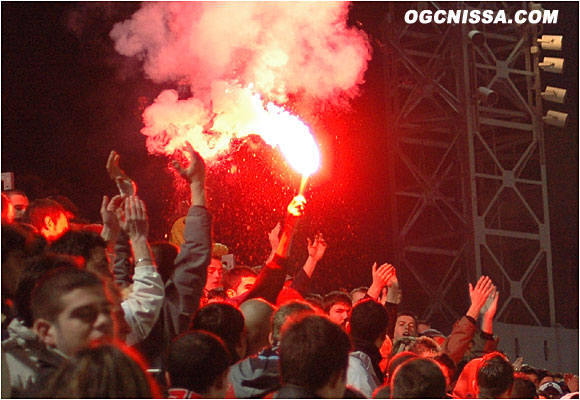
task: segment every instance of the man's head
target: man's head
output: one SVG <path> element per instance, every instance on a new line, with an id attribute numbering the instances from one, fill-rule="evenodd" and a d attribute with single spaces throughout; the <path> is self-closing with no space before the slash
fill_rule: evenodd
<path id="1" fill-rule="evenodd" d="M 523 373 L 519 372 L 514 374 L 514 381 L 513 390 L 511 394 L 510 398 L 515 399 L 534 399 L 538 398 L 536 386 L 528 376 Z"/>
<path id="2" fill-rule="evenodd" d="M 26 211 L 29 205 L 29 201 L 26 195 L 22 191 L 11 189 L 12 190 L 7 190 L 1 193 L 7 195 L 14 207 L 15 221 L 20 222 L 23 220 Z"/>
<path id="3" fill-rule="evenodd" d="M 77 231 L 69 231 L 63 235 L 57 240 L 52 243 L 51 250 L 59 254 L 64 254 L 83 258 L 88 271 L 93 272 L 105 277 L 111 277 L 111 261 L 106 251 L 107 245 L 103 238 L 95 232 L 81 230 Z"/>
<path id="4" fill-rule="evenodd" d="M 441 348 L 435 340 L 428 337 L 418 337 L 409 347 L 408 351 L 412 352 L 416 354 L 420 357 L 429 358 L 433 358 L 439 356 L 442 352 Z"/>
<path id="5" fill-rule="evenodd" d="M 349 338 L 341 328 L 327 318 L 319 315 L 309 315 L 295 322 L 291 321 L 283 327 L 280 349 L 280 373 L 283 384 L 293 384 L 304 388 L 312 393 L 324 398 L 342 398 L 346 388 L 346 373 L 350 348 Z"/>
<path id="6" fill-rule="evenodd" d="M 227 374 L 231 363 L 229 351 L 223 341 L 216 335 L 207 331 L 197 330 L 183 334 L 172 341 L 168 348 L 167 355 L 167 371 L 168 383 L 170 387 L 187 389 L 201 395 L 205 398 L 225 398 L 227 386 Z"/>
<path id="7" fill-rule="evenodd" d="M 350 296 L 346 293 L 339 291 L 333 291 L 324 296 L 324 309 L 330 320 L 341 326 L 345 327 L 348 320 L 349 315 L 352 308 L 352 302 Z"/>
<path id="8" fill-rule="evenodd" d="M 540 376 L 537 370 L 531 366 L 526 364 L 525 364 L 520 368 L 520 372 L 524 374 L 533 382 L 536 387 L 536 389 L 539 388 L 539 383 L 540 381 L 539 376 Z"/>
<path id="9" fill-rule="evenodd" d="M 193 318 L 190 325 L 190 330 L 204 330 L 215 334 L 224 341 L 230 353 L 233 364 L 245 356 L 246 346 L 246 338 L 244 317 L 241 311 L 236 307 L 231 304 L 223 302 L 214 302 L 201 307 L 196 313 Z"/>
<path id="10" fill-rule="evenodd" d="M 353 307 L 356 303 L 364 298 L 369 288 L 365 286 L 364 286 L 353 289 L 350 293 L 350 295 L 352 302 Z"/>
<path id="11" fill-rule="evenodd" d="M 498 352 L 493 352 L 484 356 L 478 366 L 476 376 L 476 385 L 478 393 L 478 397 L 484 396 L 487 398 L 507 398 L 511 395 L 514 378 L 514 368 L 504 355 Z"/>
<path id="12" fill-rule="evenodd" d="M 307 315 L 316 313 L 315 309 L 311 305 L 304 301 L 297 300 L 285 304 L 282 306 L 273 314 L 271 322 L 271 332 L 270 343 L 273 345 L 278 345 L 280 338 L 283 325 L 291 319 L 295 320 Z"/>
<path id="13" fill-rule="evenodd" d="M 365 299 L 360 301 L 353 307 L 350 319 L 349 330 L 352 338 L 372 343 L 379 349 L 385 339 L 387 327 L 389 322 L 388 314 L 385 308 L 380 304 L 372 299 Z"/>
<path id="14" fill-rule="evenodd" d="M 14 206 L 10 200 L 8 196 L 2 193 L 1 204 L 1 221 L 2 225 L 6 225 L 14 223 L 15 218 L 15 213 Z"/>
<path id="15" fill-rule="evenodd" d="M 64 208 L 58 203 L 52 200 L 46 199 L 38 199 L 31 203 L 25 213 L 24 221 L 34 226 L 41 235 L 51 242 L 57 239 L 69 230 L 69 223 Z"/>
<path id="16" fill-rule="evenodd" d="M 248 292 L 253 286 L 258 275 L 249 267 L 242 266 L 240 267 L 236 267 L 226 272 L 223 276 L 222 282 L 227 296 L 230 298 L 240 296 Z"/>
<path id="17" fill-rule="evenodd" d="M 417 318 L 411 313 L 404 313 L 399 313 L 395 324 L 394 335 L 393 334 L 394 340 L 396 340 L 404 336 L 417 336 Z"/>
<path id="18" fill-rule="evenodd" d="M 240 305 L 240 311 L 243 313 L 245 321 L 247 347 L 245 356 L 247 356 L 258 353 L 263 348 L 269 346 L 269 340 L 271 324 L 270 323 L 272 315 L 275 310 L 273 306 L 265 300 L 261 299 L 250 299 Z"/>
<path id="19" fill-rule="evenodd" d="M 98 276 L 88 271 L 75 268 L 59 268 L 48 273 L 38 282 L 32 292 L 31 299 L 31 309 L 33 321 L 33 329 L 47 346 L 54 347 L 69 356 L 87 345 L 92 341 L 98 339 L 115 338 L 115 328 L 112 316 L 112 304 L 106 293 L 104 284 Z"/>
<path id="20" fill-rule="evenodd" d="M 437 398 L 441 399 L 446 397 L 446 382 L 443 373 L 438 365 L 432 360 L 420 358 L 414 358 L 405 362 L 396 369 L 392 381 L 392 398 Z"/>

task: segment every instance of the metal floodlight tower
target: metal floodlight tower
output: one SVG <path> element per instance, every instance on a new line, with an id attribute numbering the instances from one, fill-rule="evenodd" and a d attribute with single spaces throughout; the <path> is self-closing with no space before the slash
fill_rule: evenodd
<path id="1" fill-rule="evenodd" d="M 420 2 L 401 5 L 391 3 L 384 27 L 384 50 L 389 148 L 392 222 L 396 263 L 402 271 L 400 279 L 404 290 L 404 302 L 433 323 L 452 322 L 465 313 L 469 303 L 468 282 L 474 283 L 482 275 L 490 276 L 501 293 L 496 320 L 509 324 L 555 327 L 555 312 L 543 123 L 539 52 L 530 51 L 538 42 L 538 24 L 406 24 L 402 16 L 408 9 L 423 10 L 504 10 L 512 20 L 516 11 L 530 7 L 527 2 Z"/>

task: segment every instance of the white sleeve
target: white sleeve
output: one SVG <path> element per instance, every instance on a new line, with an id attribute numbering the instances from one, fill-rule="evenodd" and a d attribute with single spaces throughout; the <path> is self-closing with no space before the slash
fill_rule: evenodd
<path id="1" fill-rule="evenodd" d="M 347 373 L 347 385 L 359 391 L 368 398 L 372 398 L 373 391 L 378 387 L 377 379 L 373 370 L 369 370 L 364 366 L 362 361 L 357 357 L 349 356 L 349 359 Z M 372 365 L 370 365 L 371 369 Z"/>
<path id="2" fill-rule="evenodd" d="M 126 339 L 126 344 L 131 345 L 136 344 L 147 337 L 157 320 L 159 316 L 164 300 L 164 286 L 160 275 L 157 271 L 156 267 L 152 265 L 135 267 L 135 272 L 133 278 L 133 288 L 127 299 L 121 303 L 125 315 L 125 319 L 131 330 Z"/>

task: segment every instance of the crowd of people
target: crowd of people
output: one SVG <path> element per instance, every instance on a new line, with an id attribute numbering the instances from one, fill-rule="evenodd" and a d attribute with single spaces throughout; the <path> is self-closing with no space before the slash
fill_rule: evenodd
<path id="1" fill-rule="evenodd" d="M 483 276 L 469 287 L 470 306 L 447 335 L 431 327 L 428 321 L 418 319 L 414 313 L 399 310 L 402 296 L 395 266 L 373 264 L 370 286 L 354 288 L 350 293 L 335 290 L 323 296 L 312 292 L 310 283 L 318 262 L 323 258 L 328 245 L 320 233 L 307 242 L 308 258 L 295 276 L 289 276 L 288 258 L 293 235 L 307 203 L 302 195 L 290 200 L 284 222 L 276 226 L 268 236 L 272 251 L 262 267 L 224 267 L 228 246 L 212 242 L 212 216 L 206 204 L 205 162 L 188 142 L 184 149 L 189 163 L 173 165 L 191 189 L 191 205 L 186 216 L 175 224 L 169 242 L 149 243 L 149 220 L 144 202 L 136 195 L 136 185 L 119 167 L 119 155 L 112 151 L 106 167 L 120 194 L 101 199 L 101 224 L 75 224 L 73 208 L 58 198 L 28 200 L 26 194 L 15 189 L 2 192 L 2 398 L 31 398 L 578 398 L 578 375 L 548 371 L 509 359 L 497 350 L 498 340 L 492 328 L 500 294 L 489 277 Z"/>

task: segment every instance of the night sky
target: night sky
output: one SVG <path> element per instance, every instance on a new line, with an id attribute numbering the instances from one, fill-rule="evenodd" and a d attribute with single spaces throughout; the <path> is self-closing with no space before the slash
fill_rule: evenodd
<path id="1" fill-rule="evenodd" d="M 142 110 L 165 88 L 146 79 L 138 62 L 117 54 L 108 35 L 114 23 L 127 19 L 139 8 L 139 3 L 96 3 L 2 2 L 2 172 L 14 171 L 16 188 L 23 190 L 33 199 L 58 194 L 66 196 L 79 207 L 81 218 L 98 223 L 102 194 L 113 195 L 117 189 L 106 174 L 105 165 L 109 153 L 113 148 L 121 154 L 121 165 L 139 186 L 139 194 L 148 205 L 152 239 L 163 239 L 174 219 L 186 212 L 181 200 L 188 198 L 182 187 L 175 187 L 173 174 L 167 169 L 167 159 L 147 154 L 144 135 L 140 134 Z M 322 294 L 333 289 L 370 285 L 370 267 L 373 261 L 386 262 L 391 254 L 388 197 L 384 98 L 383 65 L 376 46 L 359 97 L 353 101 L 350 110 L 327 109 L 316 113 L 298 109 L 293 111 L 305 117 L 321 146 L 323 166 L 311 180 L 307 213 L 300 225 L 293 247 L 292 264 L 297 267 L 306 259 L 306 238 L 322 231 L 329 244 L 327 253 L 315 275 L 315 288 Z M 269 253 L 267 234 L 283 216 L 283 210 L 297 190 L 299 178 L 286 164 L 278 152 L 258 142 L 239 144 L 238 150 L 218 168 L 209 171 L 208 180 L 210 208 L 214 215 L 214 239 L 230 246 L 241 264 L 260 265 Z M 563 76 L 549 78 L 543 83 L 568 89 L 569 103 L 560 109 L 569 113 L 569 126 L 564 130 L 547 129 L 546 138 L 551 229 L 557 295 L 566 297 L 575 308 L 559 314 L 558 320 L 567 327 L 578 327 L 578 56 L 578 3 L 550 3 L 550 9 L 560 9 L 560 24 L 545 27 L 545 33 L 564 34 L 567 69 Z M 380 25 L 386 10 L 386 3 L 354 3 L 350 17 L 351 21 L 359 21 L 371 38 L 380 39 Z"/>

